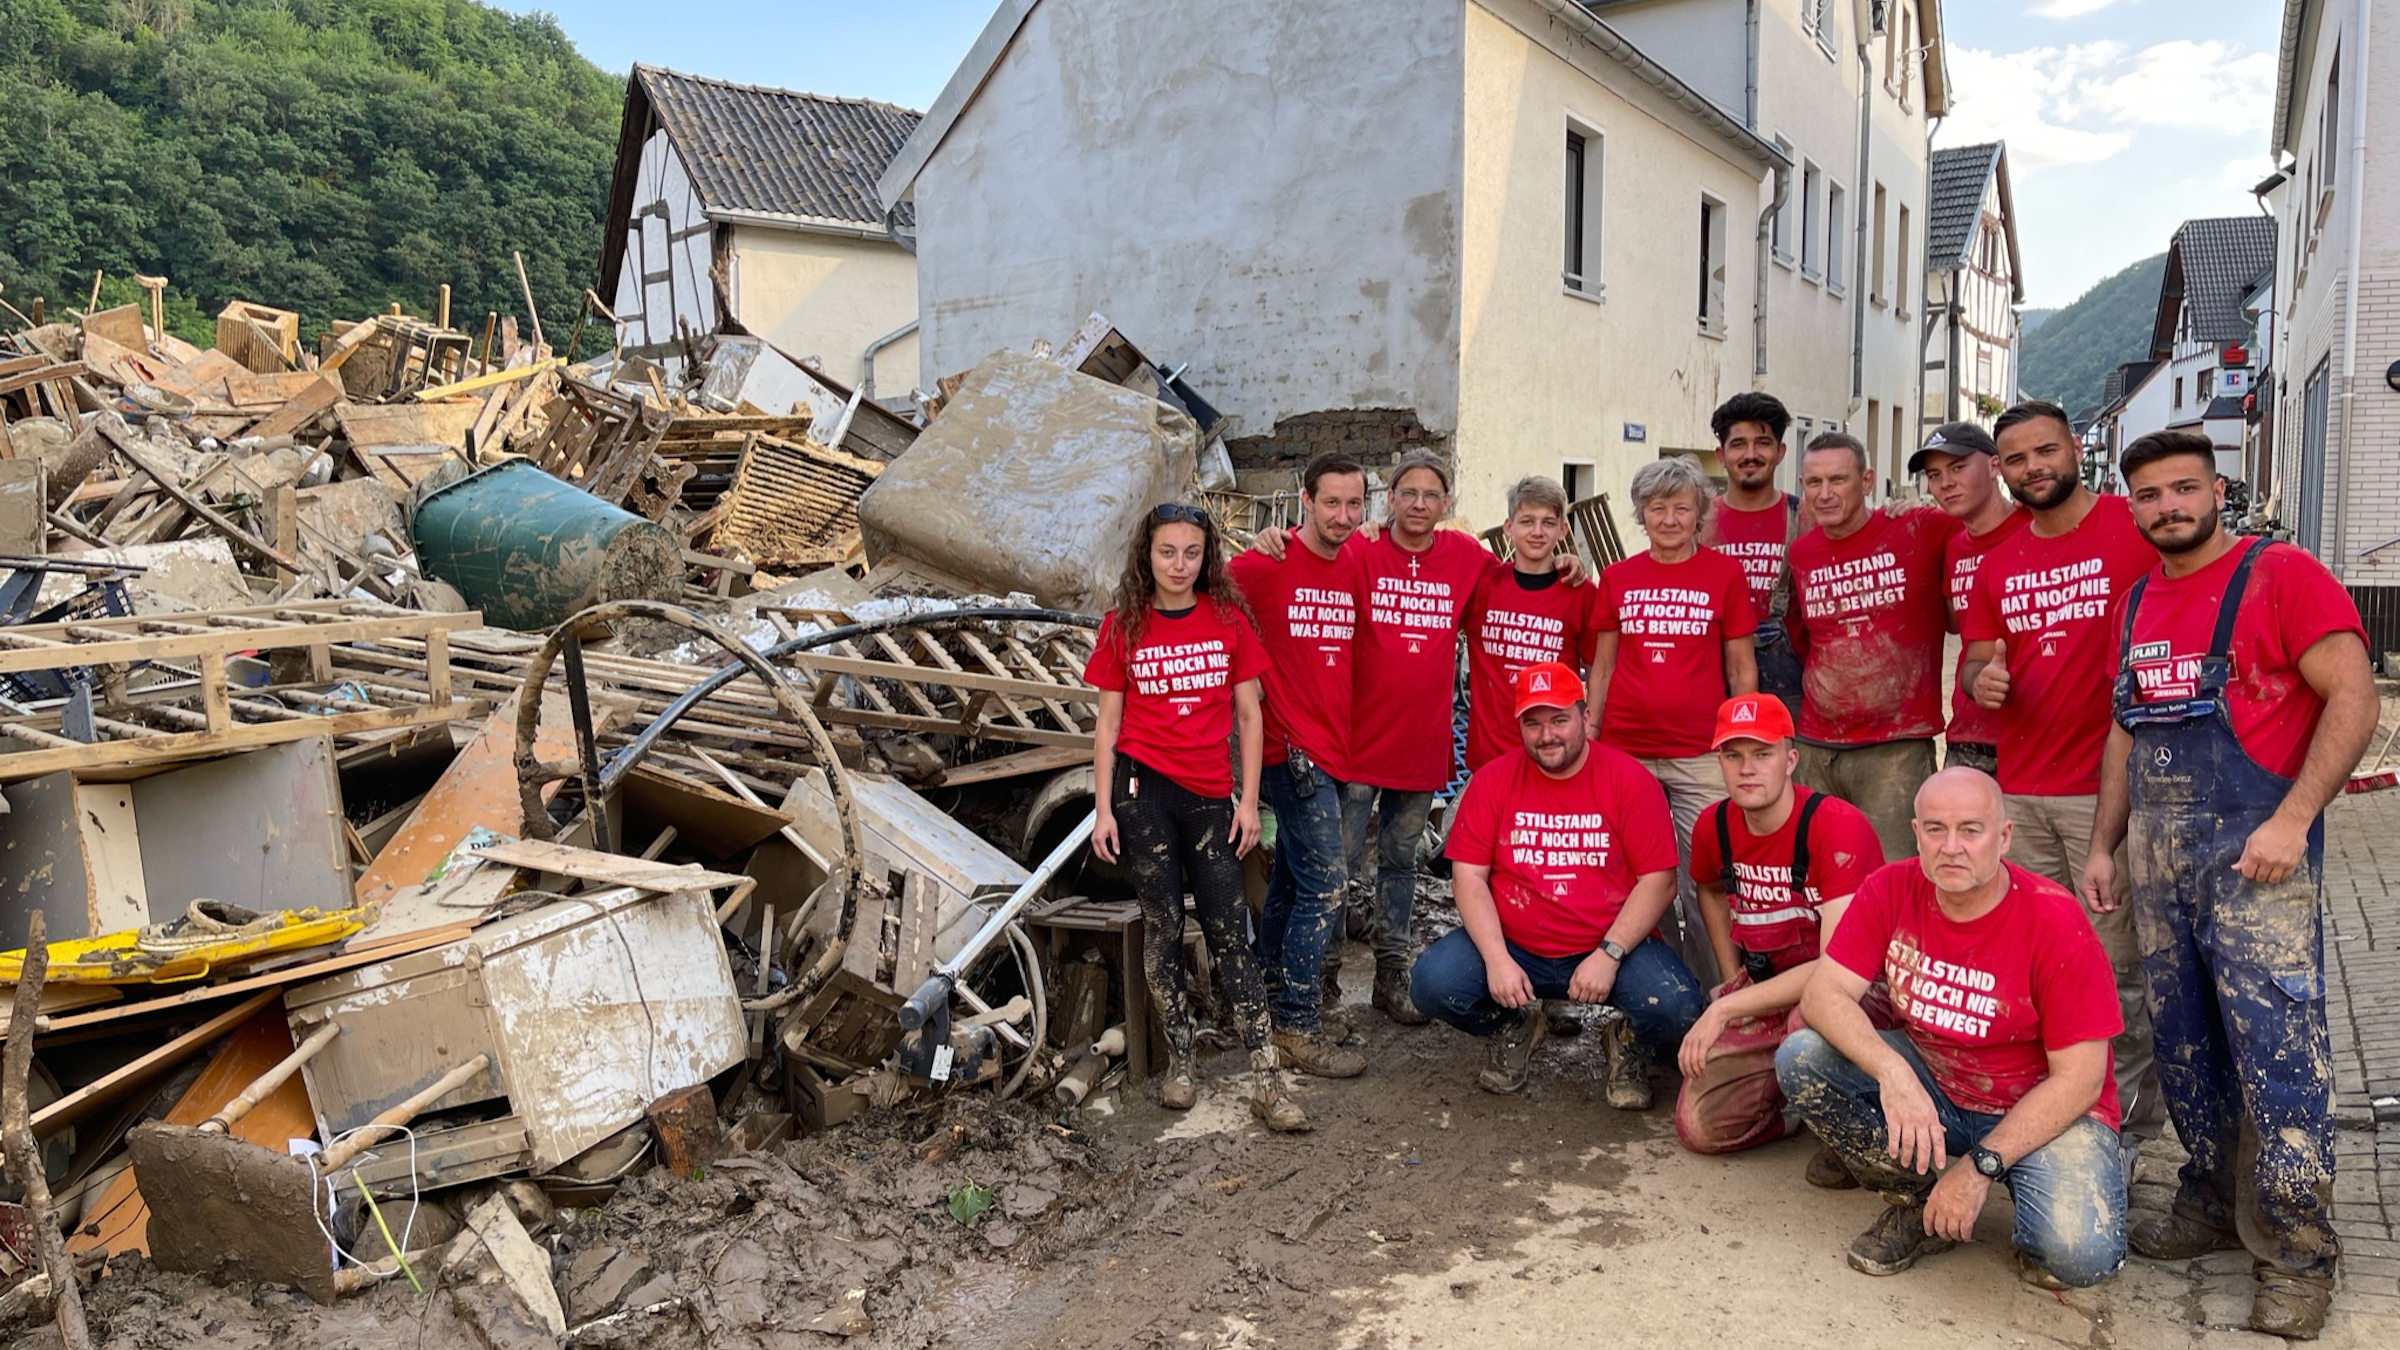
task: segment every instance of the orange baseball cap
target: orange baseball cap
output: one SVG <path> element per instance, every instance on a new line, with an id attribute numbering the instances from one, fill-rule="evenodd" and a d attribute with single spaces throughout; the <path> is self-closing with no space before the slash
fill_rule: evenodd
<path id="1" fill-rule="evenodd" d="M 1567 708 L 1580 704 L 1584 695 L 1584 685 L 1571 668 L 1559 662 L 1542 662 L 1525 667 L 1518 672 L 1514 685 L 1514 715 L 1521 717 L 1527 711 L 1540 707 Z"/>
<path id="2" fill-rule="evenodd" d="M 1751 694 L 1729 698 L 1719 708 L 1711 749 L 1720 748 L 1730 740 L 1749 739 L 1770 742 L 1791 738 L 1795 735 L 1795 728 L 1789 712 L 1780 699 L 1772 695 Z"/>

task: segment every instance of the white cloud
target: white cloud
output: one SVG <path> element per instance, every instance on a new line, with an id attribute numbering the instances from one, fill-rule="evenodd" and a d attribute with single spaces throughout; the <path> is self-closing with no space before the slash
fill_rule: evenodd
<path id="1" fill-rule="evenodd" d="M 1956 143 L 1995 138 L 2008 140 L 2014 166 L 2027 175 L 2054 164 L 2101 162 L 2131 148 L 2141 128 L 2180 127 L 2253 138 L 2264 135 L 2274 86 L 2274 56 L 2265 52 L 2238 54 L 2227 42 L 2175 39 L 2136 49 L 2111 41 L 2031 48 L 2005 54 L 1958 46 L 1947 53 L 1954 89 L 1953 114 L 1942 139 Z"/>
<path id="2" fill-rule="evenodd" d="M 2057 19 L 2072 19 L 2094 13 L 2111 6 L 2117 0 L 2041 0 L 2029 7 L 2029 13 L 2036 16 Z"/>

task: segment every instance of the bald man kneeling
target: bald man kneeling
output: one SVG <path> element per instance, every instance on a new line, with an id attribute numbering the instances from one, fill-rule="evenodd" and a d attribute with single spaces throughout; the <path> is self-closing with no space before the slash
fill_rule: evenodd
<path id="1" fill-rule="evenodd" d="M 1861 884 L 1803 994 L 1801 1010 L 1810 1028 L 1788 1037 L 1777 1056 L 1777 1077 L 1791 1105 L 1888 1208 L 1849 1248 L 1848 1264 L 1869 1275 L 1891 1275 L 1969 1238 L 1993 1182 L 2007 1187 L 2015 1206 L 2013 1239 L 2022 1278 L 2048 1288 L 2089 1286 L 2112 1276 L 2125 1260 L 2126 1200 L 2109 1044 L 2122 1025 L 2108 960 L 2075 898 L 2054 883 L 2005 861 L 2011 830 L 1997 782 L 1963 766 L 1936 773 L 1916 794 L 1913 827 L 1918 857 L 1889 864 Z M 1887 981 L 1903 1029 L 1877 1032 L 1859 1003 L 1875 979 Z"/>

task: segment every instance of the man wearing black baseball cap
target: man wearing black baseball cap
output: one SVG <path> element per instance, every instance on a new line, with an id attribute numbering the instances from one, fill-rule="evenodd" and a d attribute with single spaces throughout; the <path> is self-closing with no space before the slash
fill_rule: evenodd
<path id="1" fill-rule="evenodd" d="M 1928 496 L 1962 528 L 1945 546 L 1943 571 L 1951 629 L 1956 632 L 1973 592 L 1976 573 L 1984 555 L 2022 529 L 2030 518 L 2004 490 L 1997 466 L 1997 444 L 1978 423 L 1955 421 L 1936 428 L 1905 466 L 1911 475 L 1923 475 Z M 1945 737 L 1945 766 L 1963 765 L 1996 773 L 2001 715 L 1978 704 L 1966 675 L 1962 649 Z"/>

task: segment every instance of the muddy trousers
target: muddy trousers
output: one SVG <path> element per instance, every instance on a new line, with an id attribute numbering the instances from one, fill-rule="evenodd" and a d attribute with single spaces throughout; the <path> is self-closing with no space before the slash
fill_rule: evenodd
<path id="1" fill-rule="evenodd" d="M 2131 907 L 2104 912 L 2093 911 L 2086 902 L 2084 909 L 2112 967 L 2124 1029 L 2111 1043 L 2112 1065 L 2122 1116 L 2122 1132 L 2130 1139 L 2157 1137 L 2165 1121 L 2162 1090 L 2155 1063 L 2153 1030 L 2148 1008 L 2142 958 Z M 2090 795 L 2039 796 L 2011 793 L 2004 800 L 2013 829 L 2009 860 L 2053 881 L 2082 899 L 2082 887 L 2097 810 L 2097 797 Z M 2115 858 L 2121 880 L 2129 875 L 2129 855 L 2120 847 Z"/>
<path id="2" fill-rule="evenodd" d="M 1796 776 L 1804 786 L 1850 802 L 1865 814 L 1876 831 L 1886 859 L 1895 860 L 1912 857 L 1917 852 L 1912 824 L 1915 793 L 1934 771 L 1935 755 L 1933 741 L 1927 738 L 1854 746 L 1833 746 L 1802 742 Z"/>
<path id="3" fill-rule="evenodd" d="M 1341 903 L 1346 871 L 1342 829 L 1343 785 L 1299 754 L 1285 763 L 1265 766 L 1261 777 L 1263 793 L 1276 818 L 1276 845 L 1257 933 L 1258 966 L 1276 976 L 1277 990 L 1272 1012 L 1274 1026 L 1311 1034 L 1321 1026 L 1321 979 L 1330 947 L 1340 940 Z"/>
<path id="4" fill-rule="evenodd" d="M 1201 797 L 1128 757 L 1119 754 L 1112 790 L 1112 809 L 1119 828 L 1121 854 L 1143 912 L 1145 971 L 1167 1038 L 1178 1051 L 1189 1053 L 1195 1037 L 1182 953 L 1187 887 L 1234 1023 L 1247 1049 L 1257 1052 L 1268 1045 L 1268 1006 L 1255 958 L 1247 943 L 1248 912 L 1244 876 L 1230 838 L 1234 813 L 1231 799 Z"/>
<path id="5" fill-rule="evenodd" d="M 1637 1036 L 1657 1053 L 1672 1056 L 1705 1007 L 1704 993 L 1678 955 L 1654 936 L 1630 949 L 1605 1002 L 1621 1010 Z M 1427 946 L 1411 969 L 1410 996 L 1419 1011 L 1475 1036 L 1492 1036 L 1527 1015 L 1543 1015 L 1538 1004 L 1524 1010 L 1506 1009 L 1490 998 L 1485 962 L 1467 931 L 1458 927 Z M 1536 956 L 1511 941 L 1506 949 L 1528 978 L 1537 999 L 1567 999 L 1574 971 L 1590 953 L 1556 957 Z"/>
<path id="6" fill-rule="evenodd" d="M 2115 1275 L 2126 1257 L 2126 1187 L 2117 1133 L 2087 1114 L 2017 1162 L 2003 1179 L 2014 1205 L 2013 1245 L 2070 1287 L 2088 1287 Z M 1789 1035 L 1777 1055 L 1777 1076 L 1792 1105 L 1865 1186 L 1891 1196 L 1922 1202 L 1938 1177 L 1906 1171 L 1885 1151 L 1889 1139 L 1877 1081 L 1811 1029 Z M 1952 1166 L 1967 1166 L 1965 1153 L 1980 1143 L 2004 1117 L 1961 1109 L 1941 1090 L 1904 1031 L 1883 1031 L 1883 1039 L 1907 1061 L 1933 1102 L 1945 1133 L 1945 1150 Z"/>
<path id="7" fill-rule="evenodd" d="M 2133 826 L 2133 903 L 2156 1028 L 2159 1069 L 2170 1117 L 2189 1151 L 2174 1207 L 2180 1214 L 2239 1234 L 2254 1258 L 2288 1274 L 2320 1278 L 2332 1276 L 2339 1253 L 2330 1218 L 2335 1146 L 2318 895 L 2321 835 L 2294 876 L 2272 887 L 2251 882 L 2232 871 L 2254 819 L 2226 828 L 2222 818 L 2137 809 Z"/>
<path id="8" fill-rule="evenodd" d="M 1675 899 L 1659 925 L 1662 936 L 1703 984 L 1711 987 L 1731 977 L 1734 972 L 1719 971 L 1705 924 L 1699 912 L 1695 885 L 1690 873 L 1691 839 L 1700 816 L 1710 805 L 1725 798 L 1722 771 L 1713 754 L 1679 758 L 1641 758 L 1637 760 L 1656 777 L 1667 794 L 1678 851 L 1677 886 Z"/>
<path id="9" fill-rule="evenodd" d="M 1405 967 L 1410 957 L 1412 909 L 1418 874 L 1417 859 L 1428 823 L 1434 793 L 1382 789 L 1355 783 L 1344 786 L 1342 824 L 1346 855 L 1363 871 L 1371 859 L 1375 885 L 1370 938 L 1378 967 Z"/>

